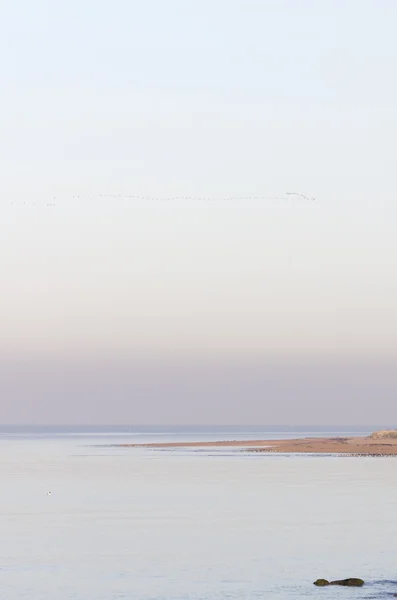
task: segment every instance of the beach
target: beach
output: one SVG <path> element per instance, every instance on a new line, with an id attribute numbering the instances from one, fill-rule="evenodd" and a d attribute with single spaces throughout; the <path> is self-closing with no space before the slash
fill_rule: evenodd
<path id="1" fill-rule="evenodd" d="M 145 444 L 122 444 L 121 447 L 171 448 L 190 448 L 221 447 L 240 448 L 247 451 L 266 453 L 291 453 L 356 455 L 361 456 L 397 456 L 397 437 L 374 437 L 314 437 L 290 439 L 274 439 L 215 441 L 164 442 Z"/>

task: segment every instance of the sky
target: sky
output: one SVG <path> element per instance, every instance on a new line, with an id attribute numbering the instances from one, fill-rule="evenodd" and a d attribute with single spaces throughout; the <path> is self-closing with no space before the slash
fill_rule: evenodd
<path id="1" fill-rule="evenodd" d="M 361 424 L 397 421 L 395 360 L 397 355 L 397 251 L 394 161 L 397 126 L 397 42 L 394 29 L 397 7 L 395 0 L 167 0 L 70 1 L 66 3 L 17 0 L 0 3 L 0 156 L 1 166 L 0 189 L 0 422 L 71 423 L 322 423 Z"/>

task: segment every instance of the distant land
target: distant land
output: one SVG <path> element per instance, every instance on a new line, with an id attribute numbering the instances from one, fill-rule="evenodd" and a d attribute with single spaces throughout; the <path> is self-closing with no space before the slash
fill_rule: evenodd
<path id="1" fill-rule="evenodd" d="M 219 441 L 191 442 L 171 442 L 144 444 L 123 444 L 120 446 L 127 447 L 167 448 L 186 447 L 235 447 L 254 452 L 271 453 L 282 453 L 329 454 L 369 456 L 397 456 L 397 430 L 382 430 L 377 431 L 366 437 L 331 437 L 271 440 Z"/>

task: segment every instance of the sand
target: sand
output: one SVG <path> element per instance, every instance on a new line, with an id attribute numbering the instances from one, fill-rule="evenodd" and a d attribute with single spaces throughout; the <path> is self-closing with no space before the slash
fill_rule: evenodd
<path id="1" fill-rule="evenodd" d="M 185 448 L 226 447 L 239 448 L 253 452 L 272 453 L 309 453 L 355 455 L 366 456 L 397 456 L 397 439 L 393 438 L 361 437 L 345 437 L 325 438 L 310 438 L 282 440 L 261 440 L 202 442 L 177 442 L 142 444 L 122 444 L 123 447 L 169 448 Z"/>

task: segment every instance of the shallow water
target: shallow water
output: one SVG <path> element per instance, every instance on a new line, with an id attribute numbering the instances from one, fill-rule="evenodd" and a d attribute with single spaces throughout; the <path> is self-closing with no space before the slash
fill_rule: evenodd
<path id="1" fill-rule="evenodd" d="M 3 431 L 0 443 L 0 598 L 7 600 L 67 600 L 177 599 L 298 598 L 355 598 L 384 597 L 397 591 L 397 520 L 395 516 L 397 501 L 396 460 L 392 458 L 372 458 L 259 455 L 232 450 L 162 451 L 118 448 L 105 446 L 125 437 L 119 431 L 73 435 L 73 431 L 30 435 L 26 432 L 9 435 Z M 350 576 L 363 578 L 369 583 L 362 589 L 334 588 L 316 588 L 311 583 L 318 578 L 336 579 Z"/>

